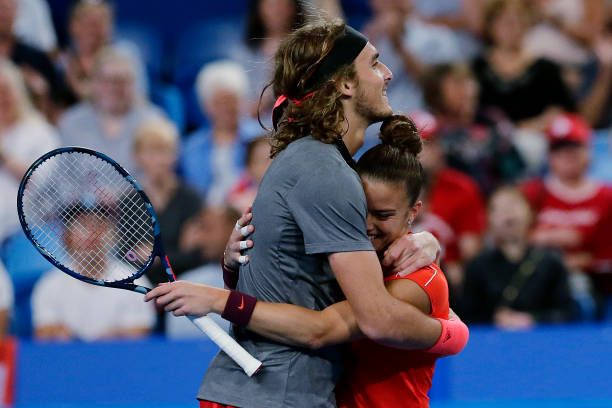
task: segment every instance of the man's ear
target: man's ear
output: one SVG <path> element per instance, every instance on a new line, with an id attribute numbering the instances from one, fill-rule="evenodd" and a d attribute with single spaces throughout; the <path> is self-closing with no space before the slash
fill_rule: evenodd
<path id="1" fill-rule="evenodd" d="M 355 96 L 357 87 L 357 81 L 349 79 L 344 79 L 339 81 L 337 86 L 339 91 L 343 96 L 347 97 L 351 97 Z"/>

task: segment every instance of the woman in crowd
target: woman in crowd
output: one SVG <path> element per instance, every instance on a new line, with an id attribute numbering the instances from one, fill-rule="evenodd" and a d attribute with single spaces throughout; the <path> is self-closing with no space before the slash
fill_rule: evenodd
<path id="1" fill-rule="evenodd" d="M 175 167 L 178 151 L 178 136 L 176 128 L 167 120 L 160 118 L 155 118 L 144 122 L 136 131 L 133 144 L 133 153 L 139 172 L 138 178 L 155 209 L 161 229 L 164 248 L 170 258 L 175 273 L 179 274 L 200 265 L 203 261 L 196 247 L 196 243 L 184 236 L 184 231 L 188 224 L 199 212 L 201 208 L 201 199 L 195 191 L 183 184 L 175 174 Z M 161 269 L 156 268 L 149 273 L 149 277 L 153 282 L 158 283 L 165 280 Z"/>
<path id="2" fill-rule="evenodd" d="M 5 198 L 0 201 L 0 242 L 19 229 L 19 224 L 14 199 L 7 199 L 11 197 L 16 197 L 19 184 L 22 177 L 32 162 L 43 154 L 59 145 L 59 140 L 53 127 L 32 107 L 22 76 L 16 66 L 7 60 L 0 59 L 0 190 Z"/>

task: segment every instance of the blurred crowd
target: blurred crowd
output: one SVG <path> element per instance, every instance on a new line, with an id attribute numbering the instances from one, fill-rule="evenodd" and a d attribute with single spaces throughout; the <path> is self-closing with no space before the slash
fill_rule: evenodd
<path id="1" fill-rule="evenodd" d="M 142 185 L 158 213 L 165 246 L 178 278 L 223 286 L 219 262 L 236 218 L 251 204 L 270 160 L 266 129 L 274 99 L 271 90 L 262 92 L 271 72 L 271 59 L 285 34 L 320 16 L 344 18 L 367 34 L 394 75 L 387 92 L 393 109 L 411 115 L 426 142 L 421 158 L 429 180 L 421 199 L 425 205 L 414 230 L 430 230 L 442 244 L 442 265 L 450 283 L 452 308 L 469 323 L 493 324 L 506 329 L 525 329 L 538 324 L 612 319 L 612 242 L 606 234 L 612 231 L 612 47 L 612 1 L 608 0 L 248 0 L 242 26 L 228 28 L 211 18 L 189 32 L 201 34 L 202 49 L 184 49 L 185 43 L 175 44 L 177 61 L 181 54 L 194 56 L 173 75 L 163 75 L 147 57 L 146 44 L 121 37 L 115 28 L 121 16 L 112 4 L 102 0 L 79 0 L 70 5 L 64 29 L 69 39 L 60 45 L 51 19 L 53 3 L 42 0 L 0 0 L 0 291 L 0 332 L 46 339 L 94 339 L 143 336 L 155 332 L 174 337 L 198 336 L 197 330 L 144 304 L 140 295 L 90 286 L 53 270 L 33 252 L 20 230 L 14 203 L 19 182 L 28 166 L 42 154 L 58 146 L 77 145 L 105 152 L 129 170 Z M 158 264 L 145 278 L 153 285 L 164 280 Z M 377 143 L 377 125 L 368 130 L 364 149 Z M 357 18 L 350 14 L 353 9 L 369 10 Z"/>

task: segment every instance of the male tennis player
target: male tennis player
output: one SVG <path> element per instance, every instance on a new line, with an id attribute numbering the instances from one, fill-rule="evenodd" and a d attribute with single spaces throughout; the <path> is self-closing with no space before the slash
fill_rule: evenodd
<path id="1" fill-rule="evenodd" d="M 351 157 L 362 144 L 366 127 L 393 114 L 384 91 L 393 74 L 378 59 L 378 53 L 362 34 L 338 22 L 324 22 L 306 26 L 289 35 L 281 44 L 275 57 L 274 90 L 278 96 L 274 118 L 277 128 L 272 137 L 274 159 L 262 181 L 253 208 L 254 239 L 258 246 L 249 250 L 250 262 L 241 269 L 237 290 L 230 293 L 222 315 L 235 324 L 233 335 L 246 349 L 263 362 L 265 368 L 256 376 L 248 379 L 227 355 L 219 353 L 209 367 L 198 395 L 203 407 L 233 406 L 244 407 L 335 407 L 334 388 L 341 372 L 342 365 L 340 349 L 332 347 L 309 351 L 276 343 L 245 329 L 255 306 L 256 298 L 272 302 L 289 303 L 319 310 L 346 297 L 362 332 L 375 342 L 400 348 L 428 348 L 445 341 L 441 336 L 445 322 L 427 316 L 416 308 L 391 296 L 383 284 L 381 265 L 366 232 L 366 201 L 359 177 L 354 170 Z M 146 296 L 147 300 L 156 299 L 157 304 L 175 310 L 175 314 L 199 315 L 208 312 L 197 300 L 202 294 L 197 285 L 182 282 L 159 286 Z"/>

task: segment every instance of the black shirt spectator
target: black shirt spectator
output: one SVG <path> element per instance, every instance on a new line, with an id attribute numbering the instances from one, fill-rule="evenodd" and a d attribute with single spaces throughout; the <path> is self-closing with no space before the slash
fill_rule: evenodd
<path id="1" fill-rule="evenodd" d="M 531 247 L 520 261 L 514 262 L 506 258 L 502 252 L 496 248 L 486 250 L 479 255 L 467 266 L 465 279 L 463 312 L 462 317 L 466 322 L 477 323 L 493 323 L 495 313 L 499 308 L 504 307 L 531 314 L 536 322 L 560 322 L 570 320 L 574 313 L 573 305 L 568 285 L 568 273 L 562 262 L 561 257 L 550 251 Z M 529 276 L 518 277 L 522 274 Z"/>
<path id="2" fill-rule="evenodd" d="M 575 104 L 569 90 L 563 81 L 560 68 L 554 63 L 545 59 L 536 59 L 519 75 L 511 79 L 503 79 L 493 71 L 487 59 L 480 57 L 474 61 L 473 69 L 480 86 L 480 105 L 482 110 L 496 108 L 504 112 L 507 117 L 514 122 L 519 122 L 523 120 L 532 118 L 541 114 L 549 107 L 560 107 L 568 111 L 575 111 Z"/>

